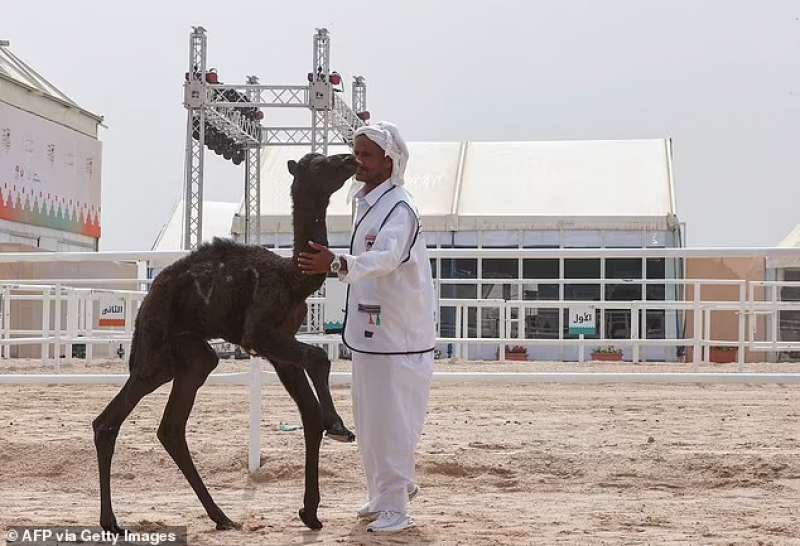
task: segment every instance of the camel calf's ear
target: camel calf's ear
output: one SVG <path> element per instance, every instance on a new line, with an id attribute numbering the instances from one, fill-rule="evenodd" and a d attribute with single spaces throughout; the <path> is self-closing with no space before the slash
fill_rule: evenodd
<path id="1" fill-rule="evenodd" d="M 288 170 L 290 174 L 294 175 L 296 174 L 297 166 L 297 162 L 293 160 L 289 160 L 287 163 Z"/>

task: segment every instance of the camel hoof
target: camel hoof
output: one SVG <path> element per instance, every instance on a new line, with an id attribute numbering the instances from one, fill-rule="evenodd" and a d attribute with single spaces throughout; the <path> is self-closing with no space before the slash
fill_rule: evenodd
<path id="1" fill-rule="evenodd" d="M 226 518 L 225 520 L 219 521 L 216 525 L 216 529 L 221 531 L 228 530 L 237 530 L 241 529 L 242 525 L 241 523 L 234 522 Z"/>
<path id="2" fill-rule="evenodd" d="M 307 515 L 305 508 L 301 508 L 298 513 L 300 518 L 307 527 L 313 530 L 320 530 L 323 526 L 315 514 L 309 513 Z"/>
<path id="3" fill-rule="evenodd" d="M 340 422 L 335 423 L 325 431 L 325 436 L 330 439 L 341 442 L 350 443 L 355 441 L 355 435 Z"/>

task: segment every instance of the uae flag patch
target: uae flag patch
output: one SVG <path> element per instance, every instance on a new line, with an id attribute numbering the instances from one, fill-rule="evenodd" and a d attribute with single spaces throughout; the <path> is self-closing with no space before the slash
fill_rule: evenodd
<path id="1" fill-rule="evenodd" d="M 381 307 L 377 305 L 358 304 L 358 311 L 369 315 L 369 325 L 380 326 L 381 322 Z"/>

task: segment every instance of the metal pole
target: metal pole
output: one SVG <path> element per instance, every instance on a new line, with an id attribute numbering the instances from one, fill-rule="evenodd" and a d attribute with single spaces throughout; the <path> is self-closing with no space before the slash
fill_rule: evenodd
<path id="1" fill-rule="evenodd" d="M 50 326 L 50 288 L 48 288 L 42 292 L 43 297 L 42 306 L 42 338 L 49 338 Z M 50 342 L 42 342 L 41 347 L 41 359 L 43 363 L 46 363 L 49 359 Z M 55 355 L 57 359 L 59 355 Z"/>
<path id="2" fill-rule="evenodd" d="M 250 367 L 249 388 L 249 443 L 248 468 L 251 473 L 256 471 L 260 466 L 260 455 L 261 433 L 260 429 L 262 409 L 262 394 L 261 390 L 262 382 L 262 372 L 261 359 L 257 358 L 251 358 Z"/>
<path id="3" fill-rule="evenodd" d="M 632 353 L 632 359 L 633 363 L 638 364 L 640 360 L 640 346 L 638 342 L 640 326 L 639 307 L 635 304 L 633 304 L 631 310 L 631 339 L 633 340 Z"/>
<path id="4" fill-rule="evenodd" d="M 365 78 L 362 76 L 354 76 L 354 80 L 352 86 L 352 109 L 355 114 L 359 115 L 367 111 L 366 100 L 366 87 Z"/>
<path id="5" fill-rule="evenodd" d="M 205 103 L 207 99 L 206 66 L 207 41 L 204 27 L 194 27 L 190 36 L 188 73 L 190 78 L 185 84 L 185 105 L 187 109 L 187 123 L 184 192 L 184 229 L 183 248 L 187 250 L 195 250 L 202 240 L 202 209 L 205 127 Z"/>
<path id="6" fill-rule="evenodd" d="M 95 297 L 93 292 L 86 299 L 84 310 L 85 315 L 84 317 L 85 335 L 88 337 L 94 337 L 94 307 Z M 93 358 L 93 343 L 86 343 L 86 352 L 85 357 L 87 362 L 90 362 Z"/>
<path id="7" fill-rule="evenodd" d="M 778 308 L 778 303 L 779 299 L 778 294 L 778 285 L 776 284 L 772 286 L 772 311 L 770 315 L 770 336 L 772 344 L 772 356 L 777 362 L 777 345 L 779 334 L 779 318 L 780 316 Z"/>
<path id="8" fill-rule="evenodd" d="M 330 111 L 332 104 L 333 94 L 329 78 L 330 74 L 330 39 L 327 29 L 321 27 L 315 34 L 313 40 L 313 73 L 311 86 L 315 89 L 311 90 L 321 92 L 321 102 L 315 102 L 315 98 L 311 97 L 312 130 L 311 135 L 311 151 L 327 155 L 330 121 Z"/>
<path id="9" fill-rule="evenodd" d="M 10 336 L 9 332 L 10 330 L 10 303 L 9 299 L 11 288 L 5 286 L 2 290 L 2 326 L 3 324 L 2 333 L 2 339 L 8 339 Z M 0 348 L 0 356 L 3 358 L 10 358 L 10 346 L 6 345 L 2 345 Z"/>
<path id="10" fill-rule="evenodd" d="M 501 339 L 507 337 L 507 321 L 509 317 L 507 304 L 504 302 L 498 309 L 498 317 L 499 335 Z M 498 358 L 501 362 L 506 360 L 505 349 L 505 343 L 499 341 L 498 346 Z"/>
<path id="11" fill-rule="evenodd" d="M 245 206 L 244 239 L 245 244 L 260 245 L 260 172 L 261 146 L 253 148 L 246 149 L 245 168 Z"/>
<path id="12" fill-rule="evenodd" d="M 702 345 L 704 352 L 704 358 L 703 362 L 710 362 L 710 356 L 711 346 L 710 342 L 712 337 L 711 326 L 712 313 L 712 308 L 708 307 L 703 309 L 704 320 L 703 325 L 703 340 Z"/>
<path id="13" fill-rule="evenodd" d="M 244 240 L 245 244 L 259 245 L 261 232 L 260 227 L 260 175 L 261 145 L 259 144 L 254 147 L 248 148 L 245 153 L 245 207 Z M 248 100 L 257 101 L 257 92 L 252 89 L 248 89 Z M 248 76 L 247 81 L 248 85 L 255 85 L 259 84 L 257 76 Z M 259 143 L 260 141 L 260 130 L 259 132 Z"/>
<path id="14" fill-rule="evenodd" d="M 702 316 L 700 300 L 701 294 L 701 287 L 699 283 L 695 281 L 694 286 L 694 297 L 692 313 L 693 321 L 693 369 L 696 370 L 701 362 L 701 345 L 700 341 L 702 336 Z"/>
<path id="15" fill-rule="evenodd" d="M 742 283 L 739 287 L 739 300 L 738 323 L 738 369 L 740 372 L 744 370 L 745 352 L 745 343 L 746 327 L 745 320 L 746 316 L 745 312 L 746 298 L 746 285 Z"/>
<path id="16" fill-rule="evenodd" d="M 73 363 L 73 349 L 74 341 L 77 336 L 77 328 L 78 300 L 76 291 L 68 287 L 66 295 L 66 306 L 67 336 L 68 338 L 66 348 L 66 362 Z"/>
<path id="17" fill-rule="evenodd" d="M 54 322 L 55 345 L 54 354 L 57 374 L 61 372 L 61 348 L 62 350 L 61 341 L 61 309 L 62 287 L 60 283 L 55 286 L 54 314 Z"/>

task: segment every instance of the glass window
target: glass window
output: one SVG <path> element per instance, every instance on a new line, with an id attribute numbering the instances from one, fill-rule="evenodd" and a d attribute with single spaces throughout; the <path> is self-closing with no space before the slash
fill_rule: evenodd
<path id="1" fill-rule="evenodd" d="M 440 333 L 441 337 L 456 337 L 455 324 L 455 314 L 456 308 L 449 306 L 442 306 L 440 309 Z"/>
<path id="2" fill-rule="evenodd" d="M 800 269 L 785 269 L 784 272 L 784 281 L 790 281 L 795 282 L 800 281 Z"/>
<path id="3" fill-rule="evenodd" d="M 800 311 L 794 310 L 780 310 L 779 314 L 780 341 L 800 341 Z"/>
<path id="4" fill-rule="evenodd" d="M 665 316 L 666 314 L 665 310 L 661 310 L 647 309 L 646 330 L 646 337 L 649 339 L 665 339 L 666 335 L 666 320 Z"/>
<path id="5" fill-rule="evenodd" d="M 559 278 L 559 259 L 523 259 L 523 278 L 536 279 L 555 279 Z"/>
<path id="6" fill-rule="evenodd" d="M 432 258 L 431 257 L 430 262 L 432 276 L 434 279 L 437 278 L 437 264 L 436 259 Z"/>
<path id="7" fill-rule="evenodd" d="M 523 285 L 523 295 L 522 299 L 529 300 L 559 300 L 559 289 L 558 284 L 552 284 L 531 283 Z"/>
<path id="8" fill-rule="evenodd" d="M 467 307 L 466 314 L 462 314 L 461 332 L 456 331 L 456 308 L 452 306 L 444 306 L 440 308 L 441 323 L 440 321 L 440 331 L 442 337 L 477 337 L 477 308 L 473 307 Z M 487 322 L 484 316 L 484 324 Z"/>
<path id="9" fill-rule="evenodd" d="M 564 259 L 564 278 L 587 279 L 599 279 L 601 275 L 600 272 L 600 259 Z M 588 301 L 600 300 L 600 284 L 565 284 L 564 291 L 564 300 L 586 300 Z"/>
<path id="10" fill-rule="evenodd" d="M 612 339 L 630 339 L 631 335 L 631 314 L 630 310 L 624 309 L 607 309 L 605 313 L 605 319 L 606 337 Z"/>
<path id="11" fill-rule="evenodd" d="M 646 262 L 647 272 L 647 279 L 662 279 L 666 278 L 665 273 L 665 258 L 647 258 L 647 264 Z"/>
<path id="12" fill-rule="evenodd" d="M 458 299 L 477 299 L 477 285 L 467 285 L 441 284 L 441 298 Z"/>
<path id="13" fill-rule="evenodd" d="M 647 284 L 646 287 L 647 300 L 662 301 L 666 299 L 665 294 L 665 284 Z"/>
<path id="14" fill-rule="evenodd" d="M 565 284 L 564 291 L 564 300 L 570 300 L 574 301 L 578 300 L 589 301 L 600 301 L 600 284 Z"/>
<path id="15" fill-rule="evenodd" d="M 646 275 L 647 279 L 662 279 L 666 278 L 665 267 L 666 260 L 663 258 L 647 258 L 646 267 Z M 648 284 L 646 288 L 647 300 L 662 301 L 666 299 L 666 285 L 662 284 Z"/>
<path id="16" fill-rule="evenodd" d="M 606 261 L 605 277 L 609 279 L 642 279 L 642 260 L 638 258 L 608 258 Z"/>
<path id="17" fill-rule="evenodd" d="M 516 300 L 520 299 L 519 296 L 519 286 L 515 284 L 482 284 L 482 299 L 493 299 Z"/>
<path id="18" fill-rule="evenodd" d="M 558 328 L 559 324 L 558 315 L 559 310 L 554 308 L 529 309 L 525 309 L 525 334 L 527 339 L 558 339 Z"/>
<path id="19" fill-rule="evenodd" d="M 783 286 L 780 291 L 780 299 L 783 301 L 800 301 L 800 286 Z M 786 269 L 784 271 L 783 280 L 794 282 L 800 281 L 800 269 Z M 795 313 L 798 311 L 789 311 L 789 313 Z"/>
<path id="20" fill-rule="evenodd" d="M 605 299 L 611 301 L 625 301 L 638 300 L 642 299 L 642 288 L 640 284 L 628 283 L 623 284 L 609 284 L 605 285 L 606 291 Z"/>
<path id="21" fill-rule="evenodd" d="M 518 260 L 514 259 L 483 259 L 482 264 L 482 274 L 483 278 L 511 278 L 515 279 L 518 278 Z"/>
<path id="22" fill-rule="evenodd" d="M 477 308 L 471 307 L 467 309 L 467 320 L 466 337 L 477 338 Z"/>
<path id="23" fill-rule="evenodd" d="M 441 261 L 441 278 L 477 278 L 477 259 L 471 258 L 458 258 L 454 259 L 448 258 L 443 258 Z"/>
<path id="24" fill-rule="evenodd" d="M 481 314 L 481 337 L 494 338 L 499 337 L 500 313 L 498 308 L 489 308 L 483 307 Z"/>
<path id="25" fill-rule="evenodd" d="M 601 275 L 600 270 L 600 259 L 591 259 L 579 258 L 575 259 L 569 258 L 564 260 L 564 278 L 591 279 L 599 279 Z"/>

